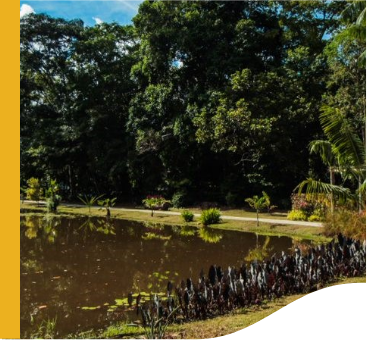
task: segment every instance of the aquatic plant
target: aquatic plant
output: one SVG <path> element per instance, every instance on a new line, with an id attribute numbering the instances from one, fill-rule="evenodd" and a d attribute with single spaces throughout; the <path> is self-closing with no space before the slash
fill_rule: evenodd
<path id="1" fill-rule="evenodd" d="M 30 200 L 37 201 L 37 207 L 39 204 L 39 202 L 42 197 L 43 193 L 43 189 L 41 187 L 39 179 L 33 177 L 29 179 L 28 178 L 27 183 L 28 187 L 25 190 L 26 198 Z"/>

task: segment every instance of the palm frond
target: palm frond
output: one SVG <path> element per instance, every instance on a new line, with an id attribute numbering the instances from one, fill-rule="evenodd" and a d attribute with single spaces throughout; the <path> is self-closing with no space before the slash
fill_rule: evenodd
<path id="1" fill-rule="evenodd" d="M 348 188 L 344 188 L 344 187 L 323 182 L 310 178 L 308 178 L 299 184 L 294 190 L 298 190 L 298 194 L 302 194 L 305 188 L 305 193 L 311 197 L 316 199 L 320 196 L 324 196 L 326 194 L 331 194 L 336 197 L 338 197 L 343 200 L 345 200 L 349 198 L 353 198 L 353 196 Z"/>
<path id="2" fill-rule="evenodd" d="M 365 21 L 366 5 L 366 1 L 351 1 L 346 8 L 342 11 L 341 15 L 342 21 L 348 24 L 354 24 L 352 23 L 361 24 L 363 23 L 363 16 L 364 18 L 364 23 Z"/>
<path id="3" fill-rule="evenodd" d="M 358 58 L 358 64 L 360 67 L 364 67 L 366 63 L 366 50 L 364 50 Z"/>
<path id="4" fill-rule="evenodd" d="M 335 165 L 335 156 L 337 152 L 330 142 L 326 140 L 315 140 L 310 142 L 309 147 L 310 153 L 312 153 L 319 154 L 321 158 L 324 163 L 325 164 L 329 166 Z"/>
<path id="5" fill-rule="evenodd" d="M 352 127 L 348 120 L 338 109 L 327 106 L 323 106 L 321 116 L 320 114 L 320 119 L 323 130 L 331 144 L 333 144 L 336 150 L 340 156 L 338 160 L 342 163 L 358 167 L 364 164 L 364 156 L 365 152 L 363 143 Z"/>
<path id="6" fill-rule="evenodd" d="M 355 23 L 357 24 L 355 25 L 362 25 L 360 26 L 366 25 L 366 7 L 363 8 L 363 9 L 360 13 Z M 365 5 L 366 4 L 364 1 L 364 7 Z"/>
<path id="7" fill-rule="evenodd" d="M 357 193 L 361 193 L 363 195 L 367 194 L 366 193 L 366 180 L 365 178 L 362 184 L 361 184 L 357 190 Z"/>

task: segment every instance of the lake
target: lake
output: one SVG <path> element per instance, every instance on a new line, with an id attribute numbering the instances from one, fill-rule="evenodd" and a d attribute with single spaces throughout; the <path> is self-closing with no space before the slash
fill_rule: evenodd
<path id="1" fill-rule="evenodd" d="M 137 317 L 135 313 L 122 306 L 129 292 L 135 293 L 165 292 L 168 279 L 176 285 L 190 277 L 196 283 L 202 270 L 207 275 L 210 265 L 215 264 L 225 269 L 229 266 L 239 267 L 244 262 L 246 257 L 257 256 L 268 258 L 275 253 L 279 254 L 282 250 L 289 252 L 292 247 L 292 239 L 287 237 L 272 237 L 258 236 L 254 233 L 248 233 L 207 228 L 182 227 L 99 218 L 74 217 L 74 218 L 26 215 L 21 217 L 21 271 L 20 275 L 21 291 L 21 337 L 29 336 L 43 320 L 56 318 L 56 328 L 59 337 L 80 331 L 104 327 L 117 320 L 135 321 Z"/>

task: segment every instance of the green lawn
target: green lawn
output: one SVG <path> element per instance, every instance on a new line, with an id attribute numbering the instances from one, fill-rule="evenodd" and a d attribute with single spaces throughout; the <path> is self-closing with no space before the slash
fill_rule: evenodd
<path id="1" fill-rule="evenodd" d="M 211 227 L 226 230 L 233 230 L 247 232 L 255 232 L 262 235 L 279 236 L 288 236 L 293 238 L 298 241 L 309 240 L 319 243 L 327 242 L 331 240 L 322 234 L 324 228 L 316 227 L 310 227 L 294 225 L 288 225 L 264 223 L 260 223 L 259 227 L 256 226 L 256 222 L 246 221 L 225 220 L 220 223 L 215 225 L 211 225 Z M 140 221 L 142 222 L 147 221 L 169 225 L 185 225 L 181 216 L 169 215 L 162 214 L 159 211 L 155 212 L 153 217 L 146 213 L 137 211 L 122 211 L 112 210 L 111 214 L 113 218 L 125 220 Z M 70 207 L 61 205 L 58 209 L 58 215 L 74 216 L 85 215 L 89 215 L 89 211 L 87 207 Z M 35 204 L 27 203 L 21 204 L 21 215 L 27 213 L 39 213 L 43 214 L 46 212 L 45 207 L 39 207 Z M 92 208 L 91 216 L 103 216 L 106 214 L 97 208 Z M 194 221 L 187 224 L 192 226 L 201 227 L 196 217 Z M 236 212 L 239 214 L 241 210 L 229 210 L 222 213 L 228 215 Z M 243 217 L 254 217 L 255 213 L 246 212 L 242 212 L 253 215 L 243 215 Z M 195 212 L 199 212 L 198 208 Z"/>

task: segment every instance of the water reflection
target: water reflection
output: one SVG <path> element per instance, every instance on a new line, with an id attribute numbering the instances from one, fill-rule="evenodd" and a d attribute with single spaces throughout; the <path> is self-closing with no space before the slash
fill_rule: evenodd
<path id="1" fill-rule="evenodd" d="M 245 258 L 246 261 L 251 262 L 257 260 L 261 261 L 269 257 L 270 253 L 273 249 L 273 248 L 269 246 L 270 242 L 270 237 L 268 236 L 267 235 L 262 245 L 260 243 L 259 245 L 258 236 L 256 233 L 256 246 L 253 248 L 249 249 L 247 256 Z"/>
<path id="2" fill-rule="evenodd" d="M 149 223 L 145 224 L 102 218 L 67 218 L 52 216 L 27 216 L 21 218 L 21 330 L 23 337 L 43 320 L 57 318 L 57 330 L 60 336 L 95 327 L 101 327 L 116 319 L 131 319 L 137 316 L 122 313 L 115 300 L 124 301 L 130 292 L 134 294 L 166 291 L 168 279 L 175 286 L 188 277 L 196 281 L 202 269 L 205 273 L 212 264 L 227 266 L 240 266 L 253 248 L 266 257 L 268 249 L 272 249 L 272 253 L 290 248 L 292 244 L 291 239 L 283 237 L 279 238 L 258 236 L 254 234 L 220 230 L 211 228 L 175 227 Z"/>

